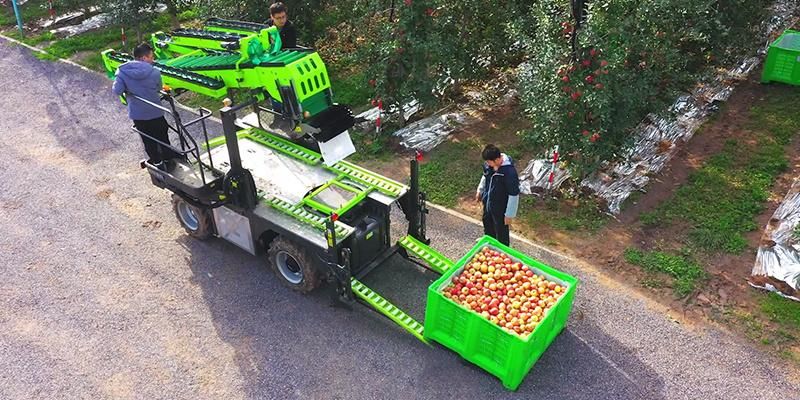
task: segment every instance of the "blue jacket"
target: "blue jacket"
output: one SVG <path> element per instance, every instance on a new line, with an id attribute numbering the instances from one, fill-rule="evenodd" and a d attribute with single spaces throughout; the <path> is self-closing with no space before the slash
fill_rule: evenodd
<path id="1" fill-rule="evenodd" d="M 162 81 L 160 72 L 147 62 L 133 60 L 122 64 L 117 71 L 117 75 L 112 88 L 113 93 L 118 96 L 125 92 L 136 95 L 156 104 L 160 104 L 160 91 L 162 87 Z M 152 120 L 163 116 L 163 111 L 130 96 L 127 98 L 129 118 L 133 120 Z"/>
<path id="2" fill-rule="evenodd" d="M 501 156 L 503 161 L 499 169 L 496 171 L 484 163 L 484 173 L 478 188 L 479 193 L 484 206 L 484 211 L 496 216 L 503 216 L 511 218 L 515 218 L 518 210 L 519 198 L 519 181 L 518 174 L 514 166 L 512 158 L 504 153 Z"/>

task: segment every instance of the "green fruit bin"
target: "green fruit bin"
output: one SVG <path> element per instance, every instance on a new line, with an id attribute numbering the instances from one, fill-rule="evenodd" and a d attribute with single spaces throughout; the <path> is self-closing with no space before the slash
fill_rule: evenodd
<path id="1" fill-rule="evenodd" d="M 763 83 L 774 82 L 781 82 L 793 85 L 800 85 L 800 31 L 786 30 L 783 34 L 770 45 L 768 51 L 761 79 Z"/>
<path id="2" fill-rule="evenodd" d="M 499 378 L 507 389 L 516 390 L 531 368 L 565 326 L 570 312 L 578 280 L 571 276 L 546 265 L 501 243 L 490 237 L 484 235 L 472 249 L 441 277 L 428 287 L 424 334 L 425 338 L 435 341 L 459 354 L 463 358 L 475 364 Z M 529 335 L 524 337 L 505 330 L 479 314 L 445 297 L 442 293 L 454 276 L 460 274 L 475 254 L 485 246 L 508 255 L 513 261 L 522 263 L 537 274 L 566 287 L 566 291 L 547 312 L 542 320 Z"/>

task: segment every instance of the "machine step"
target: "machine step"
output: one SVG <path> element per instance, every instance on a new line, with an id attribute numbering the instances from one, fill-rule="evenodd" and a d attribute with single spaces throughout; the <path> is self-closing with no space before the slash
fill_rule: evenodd
<path id="1" fill-rule="evenodd" d="M 425 261 L 431 269 L 443 275 L 447 271 L 454 265 L 453 261 L 411 236 L 407 235 L 398 242 L 399 245 L 404 248 L 410 253 Z"/>
<path id="2" fill-rule="evenodd" d="M 422 341 L 428 343 L 423 335 L 424 329 L 423 325 L 395 306 L 390 302 L 372 290 L 361 282 L 354 278 L 351 278 L 351 288 L 356 295 L 382 314 L 386 316 L 396 323 L 401 327 Z"/>

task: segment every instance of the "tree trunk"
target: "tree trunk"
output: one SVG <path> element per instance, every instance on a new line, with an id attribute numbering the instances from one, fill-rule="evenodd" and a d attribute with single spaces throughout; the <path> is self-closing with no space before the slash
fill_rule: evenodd
<path id="1" fill-rule="evenodd" d="M 172 27 L 176 29 L 180 28 L 180 23 L 178 17 L 178 13 L 179 11 L 176 2 L 173 0 L 166 0 L 167 11 L 171 18 L 170 18 L 172 23 Z"/>

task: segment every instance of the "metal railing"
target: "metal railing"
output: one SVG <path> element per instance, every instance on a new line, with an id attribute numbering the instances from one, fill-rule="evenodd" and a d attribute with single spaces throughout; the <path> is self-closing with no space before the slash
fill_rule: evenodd
<path id="1" fill-rule="evenodd" d="M 199 123 L 201 126 L 206 149 L 210 149 L 208 131 L 205 120 L 212 116 L 212 112 L 210 110 L 200 107 L 198 111 L 199 116 L 184 124 L 176 107 L 174 98 L 168 93 L 162 91 L 162 100 L 166 100 L 169 105 L 169 108 L 163 106 L 136 95 L 128 92 L 126 96 L 131 97 L 148 105 L 162 111 L 173 119 L 173 124 L 167 123 L 168 129 L 176 133 L 178 137 L 180 145 L 180 149 L 162 141 L 134 127 L 132 129 L 144 138 L 172 151 L 177 154 L 188 159 L 189 156 L 193 157 L 196 161 L 200 168 L 200 176 L 204 186 L 208 183 L 205 176 L 205 168 L 211 171 L 215 171 L 212 155 L 208 153 L 208 163 L 206 164 L 201 158 L 200 149 L 195 139 L 189 132 L 187 128 Z"/>

